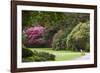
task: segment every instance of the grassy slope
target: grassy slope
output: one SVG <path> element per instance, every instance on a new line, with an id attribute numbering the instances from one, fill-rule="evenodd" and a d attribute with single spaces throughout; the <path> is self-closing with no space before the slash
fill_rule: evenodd
<path id="1" fill-rule="evenodd" d="M 55 51 L 50 48 L 28 48 L 31 49 L 33 52 L 34 50 L 42 52 L 47 52 L 55 55 L 56 57 L 56 61 L 59 61 L 70 60 L 78 58 L 81 56 L 80 52 L 67 51 Z"/>

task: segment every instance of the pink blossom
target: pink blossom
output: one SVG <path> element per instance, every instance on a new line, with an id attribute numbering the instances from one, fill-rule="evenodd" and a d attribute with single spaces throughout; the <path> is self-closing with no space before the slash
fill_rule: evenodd
<path id="1" fill-rule="evenodd" d="M 30 27 L 23 32 L 26 36 L 27 35 L 28 44 L 31 44 L 38 43 L 39 40 L 37 39 L 40 39 L 44 33 L 45 32 L 45 28 L 41 26 L 36 26 L 34 27 Z"/>

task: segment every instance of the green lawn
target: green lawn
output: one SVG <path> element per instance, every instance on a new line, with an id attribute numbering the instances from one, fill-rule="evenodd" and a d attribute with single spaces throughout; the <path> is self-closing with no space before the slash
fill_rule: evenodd
<path id="1" fill-rule="evenodd" d="M 51 49 L 53 48 L 28 48 L 32 50 L 32 51 L 36 51 L 35 50 L 39 52 L 47 52 L 55 55 L 56 57 L 56 61 L 62 61 L 67 60 L 71 60 L 79 58 L 81 55 L 81 53 L 80 52 L 66 51 L 67 50 L 63 51 L 55 51 Z"/>

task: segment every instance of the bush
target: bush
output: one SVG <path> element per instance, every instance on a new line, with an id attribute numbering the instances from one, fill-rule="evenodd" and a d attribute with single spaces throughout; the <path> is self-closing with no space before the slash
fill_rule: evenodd
<path id="1" fill-rule="evenodd" d="M 44 37 L 46 40 L 53 39 L 51 38 L 55 35 L 54 34 L 58 32 L 59 28 L 56 24 L 55 26 L 53 26 L 49 28 L 45 31 Z"/>
<path id="2" fill-rule="evenodd" d="M 35 62 L 46 61 L 54 61 L 55 59 L 55 55 L 45 52 L 41 52 L 33 51 L 32 54 L 28 53 L 29 52 L 29 49 L 25 51 L 29 54 L 23 54 L 23 56 L 22 61 L 25 62 L 32 62 L 37 61 Z"/>
<path id="3" fill-rule="evenodd" d="M 24 34 L 22 34 L 22 43 L 26 48 L 27 40 L 27 36 Z"/>
<path id="4" fill-rule="evenodd" d="M 54 61 L 55 59 L 55 55 L 45 52 L 40 52 L 34 51 L 35 56 L 34 54 L 34 60 L 37 61 Z"/>
<path id="5" fill-rule="evenodd" d="M 52 47 L 54 50 L 65 50 L 66 48 L 66 43 L 65 39 L 66 35 L 64 31 L 60 30 L 59 29 L 58 33 L 55 34 L 53 38 Z"/>
<path id="6" fill-rule="evenodd" d="M 89 52 L 90 50 L 90 44 L 91 43 L 87 42 L 85 51 Z"/>
<path id="7" fill-rule="evenodd" d="M 22 62 L 33 62 L 34 61 L 34 57 L 32 56 L 33 57 L 22 58 Z"/>
<path id="8" fill-rule="evenodd" d="M 24 37 L 25 36 L 26 36 L 26 40 L 27 42 L 26 46 L 29 47 L 39 47 L 44 44 L 45 44 L 45 39 L 44 41 L 43 36 L 45 29 L 45 28 L 39 25 L 38 26 L 30 27 L 26 29 L 23 30 L 23 39 Z M 24 41 L 25 40 L 23 40 L 23 41 Z"/>
<path id="9" fill-rule="evenodd" d="M 89 31 L 89 22 L 85 23 L 80 23 L 75 27 L 73 29 L 69 35 L 67 37 L 67 42 L 66 40 L 67 47 L 68 49 L 73 50 L 78 50 L 82 49 L 86 51 L 89 51 L 90 47 L 89 49 L 89 36 L 90 38 Z"/>
<path id="10" fill-rule="evenodd" d="M 33 56 L 33 53 L 30 49 L 22 48 L 22 58 L 25 58 Z"/>

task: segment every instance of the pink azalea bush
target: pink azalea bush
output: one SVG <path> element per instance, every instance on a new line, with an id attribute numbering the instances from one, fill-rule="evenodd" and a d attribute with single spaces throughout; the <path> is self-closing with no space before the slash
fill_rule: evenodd
<path id="1" fill-rule="evenodd" d="M 27 36 L 27 42 L 29 45 L 36 44 L 40 44 L 44 42 L 42 39 L 41 39 L 45 31 L 45 28 L 39 25 L 39 26 L 30 27 L 25 30 L 23 30 L 23 34 Z"/>

